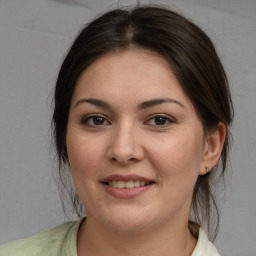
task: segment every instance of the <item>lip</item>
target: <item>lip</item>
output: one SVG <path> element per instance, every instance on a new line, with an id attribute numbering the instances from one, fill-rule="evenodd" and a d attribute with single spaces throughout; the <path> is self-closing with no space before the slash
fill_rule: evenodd
<path id="1" fill-rule="evenodd" d="M 155 183 L 154 181 L 144 177 L 137 175 L 110 175 L 101 180 L 100 182 L 103 186 L 106 192 L 113 196 L 114 197 L 122 199 L 128 199 L 133 198 L 142 194 L 149 190 Z M 111 181 L 115 181 L 116 180 L 121 181 L 125 181 L 136 180 L 143 181 L 146 183 L 153 182 L 149 184 L 144 186 L 143 186 L 131 188 L 122 188 L 112 187 L 107 184 L 107 183 Z"/>
<path id="2" fill-rule="evenodd" d="M 104 178 L 99 182 L 104 183 L 116 180 L 124 181 L 135 180 L 143 181 L 147 183 L 149 182 L 153 182 L 154 181 L 147 178 L 137 175 L 132 175 L 134 174 L 128 175 L 120 175 L 116 174 L 118 175 L 111 175 Z"/>

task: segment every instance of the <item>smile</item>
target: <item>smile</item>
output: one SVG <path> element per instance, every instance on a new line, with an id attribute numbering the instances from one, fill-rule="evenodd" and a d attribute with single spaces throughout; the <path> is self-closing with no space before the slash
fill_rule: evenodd
<path id="1" fill-rule="evenodd" d="M 122 189 L 120 188 L 133 189 L 131 188 L 146 186 L 152 183 L 153 182 L 148 182 L 137 180 L 121 181 L 123 180 L 112 180 L 114 181 L 110 181 L 106 184 L 108 184 L 108 186 L 118 188 Z"/>
<path id="2" fill-rule="evenodd" d="M 106 192 L 112 196 L 116 198 L 124 199 L 128 199 L 139 196 L 139 195 L 143 194 L 151 188 L 155 183 L 156 182 L 152 180 L 141 176 L 135 175 L 112 175 L 107 177 L 106 177 L 102 180 L 100 182 L 103 186 Z"/>

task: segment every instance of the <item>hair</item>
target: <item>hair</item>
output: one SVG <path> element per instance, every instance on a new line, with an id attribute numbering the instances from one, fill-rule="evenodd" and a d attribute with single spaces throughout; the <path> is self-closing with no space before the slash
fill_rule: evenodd
<path id="1" fill-rule="evenodd" d="M 204 227 L 212 240 L 216 237 L 219 225 L 219 213 L 214 193 L 217 183 L 224 178 L 228 157 L 230 138 L 229 128 L 233 118 L 233 107 L 227 78 L 223 67 L 213 44 L 207 35 L 195 24 L 174 11 L 158 6 L 146 6 L 128 10 L 116 9 L 101 15 L 82 29 L 69 50 L 60 69 L 56 84 L 54 99 L 54 110 L 52 122 L 53 128 L 53 137 L 58 158 L 61 193 L 66 192 L 68 196 L 63 203 L 64 208 L 69 197 L 74 211 L 79 218 L 85 215 L 85 208 L 79 198 L 73 186 L 69 168 L 67 151 L 66 144 L 66 133 L 71 99 L 78 79 L 82 72 L 97 59 L 107 53 L 112 52 L 133 49 L 144 49 L 158 54 L 168 61 L 182 88 L 193 104 L 203 126 L 205 134 L 209 133 L 216 128 L 220 121 L 226 126 L 227 133 L 219 162 L 208 174 L 199 176 L 195 185 L 192 201 L 191 216 L 188 225 L 192 233 L 199 225 Z"/>

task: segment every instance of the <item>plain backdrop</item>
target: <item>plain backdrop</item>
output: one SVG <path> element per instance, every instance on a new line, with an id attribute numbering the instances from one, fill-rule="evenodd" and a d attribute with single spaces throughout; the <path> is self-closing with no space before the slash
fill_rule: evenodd
<path id="1" fill-rule="evenodd" d="M 51 160 L 50 147 L 51 140 L 49 130 L 52 111 L 51 102 L 51 92 L 54 86 L 59 67 L 67 50 L 80 28 L 98 13 L 117 7 L 117 1 L 105 0 L 0 0 L 0 244 L 30 235 L 61 223 L 65 220 L 62 211 L 60 201 L 52 173 L 54 164 Z M 256 206 L 255 202 L 256 194 L 256 117 L 256 0 L 167 0 L 165 1 L 141 1 L 141 3 L 150 3 L 163 4 L 180 12 L 203 28 L 212 39 L 216 46 L 227 72 L 233 96 L 236 116 L 233 128 L 233 148 L 231 157 L 232 167 L 228 168 L 226 201 L 221 205 L 221 222 L 219 236 L 215 243 L 222 255 L 231 256 L 256 256 Z M 134 4 L 135 1 L 120 1 L 121 6 Z"/>

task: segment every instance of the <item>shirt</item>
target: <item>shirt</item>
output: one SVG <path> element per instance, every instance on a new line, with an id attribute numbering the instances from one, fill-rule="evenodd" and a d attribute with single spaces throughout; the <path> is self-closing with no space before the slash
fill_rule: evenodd
<path id="1" fill-rule="evenodd" d="M 11 242 L 4 245 L 0 246 L 0 256 L 77 256 L 77 233 L 80 225 L 83 219 L 77 221 L 69 222 L 42 232 L 36 235 L 26 238 Z M 197 244 L 191 256 L 219 256 L 218 252 L 212 243 L 208 239 L 205 233 L 201 227 L 199 230 L 199 236 Z"/>

